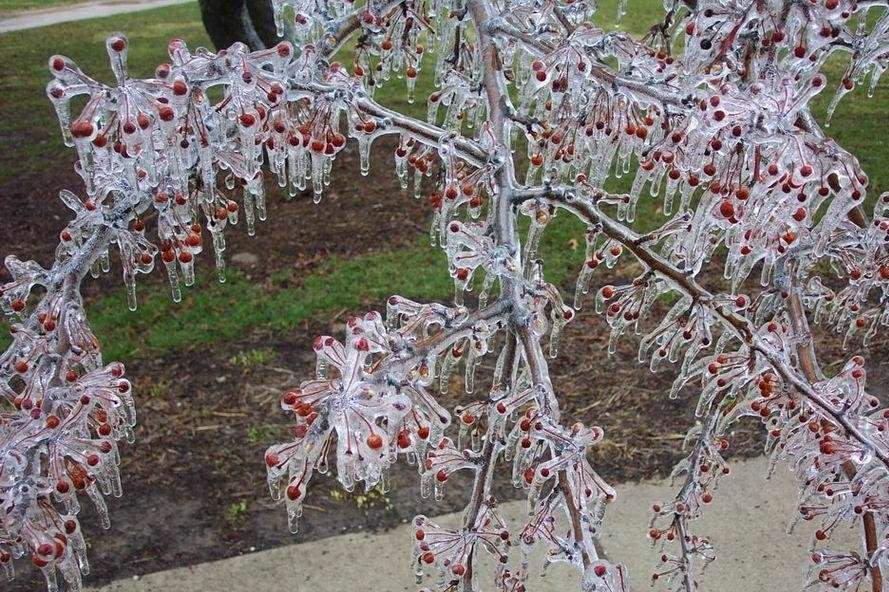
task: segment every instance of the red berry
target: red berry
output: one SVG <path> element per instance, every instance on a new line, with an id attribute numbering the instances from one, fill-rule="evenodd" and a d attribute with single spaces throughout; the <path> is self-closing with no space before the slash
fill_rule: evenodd
<path id="1" fill-rule="evenodd" d="M 94 128 L 93 124 L 87 120 L 76 120 L 71 127 L 71 133 L 76 138 L 85 138 L 90 136 L 93 134 Z"/>

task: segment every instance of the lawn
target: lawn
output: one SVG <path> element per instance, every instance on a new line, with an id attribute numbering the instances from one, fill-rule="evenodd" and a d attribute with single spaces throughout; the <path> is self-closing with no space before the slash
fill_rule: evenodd
<path id="1" fill-rule="evenodd" d="M 8 16 L 12 14 L 28 11 L 64 6 L 82 3 L 86 0 L 0 0 L 0 16 Z"/>
<path id="2" fill-rule="evenodd" d="M 194 46 L 209 45 L 209 40 L 203 28 L 197 4 L 193 3 L 103 18 L 80 21 L 8 33 L 0 35 L 0 54 L 6 66 L 0 74 L 0 119 L 3 123 L 2 134 L 6 148 L 0 156 L 0 183 L 19 174 L 43 170 L 46 162 L 61 158 L 69 158 L 73 152 L 63 146 L 54 109 L 46 96 L 45 87 L 49 80 L 48 59 L 55 54 L 65 55 L 73 59 L 83 71 L 100 80 L 109 81 L 111 77 L 105 45 L 106 36 L 115 31 L 125 32 L 130 40 L 129 64 L 132 75 L 143 77 L 151 75 L 158 64 L 169 61 L 166 46 L 172 37 L 181 37 Z"/>
<path id="3" fill-rule="evenodd" d="M 392 292 L 423 299 L 446 299 L 452 291 L 442 255 L 425 241 L 404 250 L 367 254 L 348 261 L 332 257 L 300 279 L 296 288 L 286 282 L 270 290 L 256 286 L 237 273 L 222 286 L 202 276 L 197 289 L 189 290 L 180 306 L 170 302 L 165 286 L 156 283 L 140 288 L 140 309 L 134 313 L 127 311 L 122 289 L 90 302 L 88 309 L 98 335 L 104 340 L 107 359 L 157 355 L 193 345 L 231 340 L 258 326 L 285 329 L 322 313 L 343 309 L 356 310 L 380 302 Z M 58 53 L 72 57 L 84 71 L 102 80 L 110 77 L 103 40 L 113 31 L 123 31 L 130 37 L 130 70 L 136 77 L 149 75 L 157 64 L 166 60 L 166 42 L 173 36 L 184 38 L 192 47 L 209 44 L 195 3 L 0 35 L 0 58 L 6 66 L 0 74 L 0 118 L 5 149 L 0 158 L 0 182 L 45 169 L 47 162 L 71 158 L 71 152 L 62 145 L 54 112 L 44 94 L 48 56 Z M 872 100 L 858 90 L 839 107 L 830 130 L 836 139 L 858 157 L 871 179 L 871 198 L 889 188 L 888 146 L 880 140 L 876 122 L 889 111 L 889 96 L 882 85 Z M 542 248 L 550 280 L 568 286 L 583 257 L 582 231 L 578 224 L 561 215 L 544 236 Z M 624 26 L 639 35 L 657 19 L 661 9 L 657 0 L 633 0 Z M 408 105 L 403 82 L 396 80 L 377 92 L 376 99 L 388 106 L 422 117 L 426 109 L 422 100 Z M 600 26 L 614 28 L 615 0 L 608 0 L 600 5 Z M 647 200 L 639 218 L 653 225 L 657 219 L 658 203 Z M 836 62 L 829 65 L 828 76 L 837 81 L 843 64 Z M 830 100 L 828 92 L 815 103 L 820 115 Z M 418 84 L 417 95 L 421 98 L 430 85 L 427 77 Z M 630 178 L 615 181 L 614 189 L 626 189 Z M 338 58 L 350 64 L 348 51 Z M 334 184 L 349 181 L 341 176 Z"/>

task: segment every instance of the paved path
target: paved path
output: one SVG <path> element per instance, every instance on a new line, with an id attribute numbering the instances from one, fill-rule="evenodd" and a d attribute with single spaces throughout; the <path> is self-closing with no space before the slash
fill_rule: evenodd
<path id="1" fill-rule="evenodd" d="M 296 544 L 205 564 L 145 575 L 137 579 L 122 580 L 89 592 L 204 592 L 223 589 L 227 592 L 414 592 L 418 587 L 409 569 L 412 529 L 407 524 L 384 532 L 343 535 L 301 544 Z M 696 531 L 711 538 L 720 556 L 706 571 L 701 592 L 792 592 L 802 590 L 812 525 L 807 523 L 792 535 L 785 534 L 787 519 L 794 515 L 797 490 L 791 475 L 780 468 L 771 481 L 764 481 L 767 465 L 763 458 L 734 464 L 732 477 L 724 480 L 706 517 L 699 522 Z M 626 563 L 630 569 L 634 591 L 650 591 L 649 578 L 658 556 L 646 539 L 651 501 L 669 499 L 672 488 L 665 482 L 620 485 L 618 499 L 609 507 L 602 544 L 607 557 Z M 538 577 L 542 551 L 533 557 L 528 592 L 571 592 L 579 590 L 579 578 L 576 571 L 558 564 L 549 568 L 546 578 Z M 526 508 L 523 502 L 511 502 L 502 506 L 506 518 L 517 521 Z M 855 545 L 856 534 L 846 529 L 834 535 L 833 545 Z M 459 520 L 458 514 L 438 518 L 442 524 Z M 484 579 L 484 590 L 490 590 L 490 579 Z M 434 585 L 434 577 L 425 584 Z"/>
<path id="2" fill-rule="evenodd" d="M 137 11 L 194 1 L 195 0 L 99 0 L 90 2 L 68 6 L 61 6 L 40 10 L 25 12 L 0 19 L 0 33 L 22 30 L 62 23 Z"/>

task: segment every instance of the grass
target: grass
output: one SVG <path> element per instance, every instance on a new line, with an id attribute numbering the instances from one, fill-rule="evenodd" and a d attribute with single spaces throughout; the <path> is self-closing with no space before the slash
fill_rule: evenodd
<path id="1" fill-rule="evenodd" d="M 38 174 L 45 168 L 45 163 L 58 159 L 73 160 L 74 152 L 63 145 L 54 109 L 46 96 L 45 87 L 50 78 L 47 64 L 51 55 L 59 54 L 71 57 L 86 74 L 106 82 L 112 79 L 105 47 L 106 37 L 116 31 L 126 32 L 130 40 L 129 67 L 133 76 L 144 77 L 152 75 L 157 64 L 169 61 L 167 46 L 171 38 L 179 37 L 187 41 L 192 48 L 210 43 L 201 21 L 197 2 L 152 10 L 60 24 L 34 29 L 0 34 L 0 59 L 5 66 L 0 73 L 0 119 L 4 149 L 0 157 L 0 183 L 25 173 Z"/>
<path id="2" fill-rule="evenodd" d="M 422 300 L 444 300 L 453 292 L 442 252 L 426 243 L 398 251 L 371 254 L 348 260 L 331 258 L 302 280 L 299 287 L 289 287 L 288 270 L 275 274 L 280 288 L 266 291 L 235 272 L 224 285 L 214 282 L 207 268 L 195 288 L 187 290 L 180 305 L 172 304 L 166 289 L 157 285 L 147 286 L 140 295 L 140 308 L 133 314 L 126 309 L 123 289 L 88 304 L 88 312 L 108 359 L 128 359 L 177 351 L 185 348 L 237 339 L 253 328 L 289 330 L 319 315 L 380 305 L 391 293 Z M 45 63 L 49 55 L 60 52 L 75 59 L 84 71 L 106 80 L 109 74 L 103 39 L 114 30 L 130 33 L 130 67 L 134 76 L 147 76 L 165 59 L 166 42 L 173 36 L 184 38 L 192 47 L 209 44 L 195 3 L 160 9 L 0 35 L 0 57 L 6 66 L 0 74 L 0 116 L 6 153 L 0 157 L 0 183 L 22 173 L 39 172 L 45 161 L 70 156 L 60 139 L 54 112 L 43 92 L 48 76 Z M 883 83 L 874 99 L 868 99 L 860 89 L 847 98 L 837 111 L 829 133 L 858 158 L 871 179 L 871 199 L 889 187 L 889 168 L 882 166 L 889 158 L 889 145 L 882 142 L 874 124 L 889 114 L 889 94 Z M 568 284 L 583 260 L 583 226 L 565 214 L 552 222 L 540 246 L 549 279 L 558 285 Z M 375 94 L 378 102 L 418 117 L 425 117 L 424 101 L 407 104 L 404 80 L 393 80 Z M 625 18 L 624 28 L 639 36 L 662 13 L 657 0 L 630 0 L 632 11 Z M 615 29 L 616 0 L 601 1 L 599 26 Z M 639 218 L 652 225 L 658 218 L 656 200 L 642 199 Z M 816 114 L 821 118 L 831 95 L 826 92 L 814 102 Z M 828 65 L 829 80 L 838 81 L 843 65 L 838 60 Z M 431 87 L 428 75 L 418 82 L 417 97 L 424 97 Z M 631 178 L 616 180 L 612 189 L 627 190 Z M 336 58 L 350 65 L 351 54 L 345 50 Z M 232 361 L 236 364 L 249 364 L 248 358 Z M 266 351 L 247 354 L 265 358 Z"/>
<path id="3" fill-rule="evenodd" d="M 247 369 L 267 365 L 274 360 L 276 354 L 272 350 L 264 348 L 254 348 L 239 352 L 228 360 L 230 363 L 242 369 Z"/>
<path id="4" fill-rule="evenodd" d="M 132 313 L 127 309 L 125 291 L 121 288 L 88 304 L 88 314 L 93 328 L 102 345 L 104 358 L 108 360 L 125 360 L 179 351 L 192 347 L 237 340 L 257 328 L 274 331 L 289 331 L 322 314 L 381 307 L 388 296 L 395 294 L 420 301 L 445 300 L 453 293 L 453 284 L 446 272 L 446 259 L 441 251 L 424 243 L 407 249 L 365 255 L 347 260 L 334 257 L 324 262 L 317 271 L 302 277 L 299 287 L 283 287 L 271 291 L 248 280 L 240 273 L 230 270 L 225 284 L 219 284 L 206 266 L 192 288 L 185 289 L 180 304 L 172 303 L 166 285 L 149 284 L 140 290 L 138 310 Z M 554 222 L 552 231 L 544 235 L 540 250 L 546 254 L 547 277 L 558 285 L 568 281 L 583 262 L 583 246 L 576 241 L 583 231 L 577 223 L 563 215 L 563 223 Z M 262 349 L 251 349 L 236 355 L 230 360 L 234 365 L 245 368 L 269 363 L 274 357 L 272 352 Z M 290 272 L 279 272 L 275 279 L 279 285 L 288 285 Z M 4 333 L 1 344 L 4 348 L 10 339 Z"/>
<path id="5" fill-rule="evenodd" d="M 51 8 L 83 3 L 86 0 L 0 0 L 0 16 L 5 16 L 26 11 Z"/>
<path id="6" fill-rule="evenodd" d="M 180 350 L 189 347 L 229 341 L 242 337 L 253 328 L 287 331 L 321 313 L 362 309 L 395 293 L 411 298 L 424 300 L 440 298 L 453 288 L 445 272 L 444 254 L 425 245 L 400 251 L 367 255 L 347 260 L 333 258 L 327 261 L 315 272 L 301 278 L 301 285 L 269 291 L 247 280 L 240 273 L 230 272 L 226 284 L 218 284 L 209 272 L 200 275 L 195 287 L 187 289 L 180 304 L 173 304 L 166 288 L 153 283 L 140 296 L 138 311 L 132 313 L 127 310 L 124 290 L 118 290 L 89 304 L 88 311 L 92 325 L 103 346 L 106 359 L 129 359 Z M 266 350 L 252 350 L 232 359 L 233 364 L 267 363 L 272 358 Z"/>
<path id="7" fill-rule="evenodd" d="M 226 507 L 226 521 L 232 526 L 242 523 L 246 518 L 249 512 L 249 506 L 247 501 L 241 500 L 242 501 L 232 502 Z"/>

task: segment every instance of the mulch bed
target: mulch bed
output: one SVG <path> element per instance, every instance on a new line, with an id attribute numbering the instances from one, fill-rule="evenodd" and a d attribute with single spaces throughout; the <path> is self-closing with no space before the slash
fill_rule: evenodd
<path id="1" fill-rule="evenodd" d="M 267 445 L 287 439 L 288 423 L 278 407 L 280 391 L 313 373 L 312 339 L 319 333 L 338 334 L 348 313 L 313 320 L 285 335 L 258 328 L 235 343 L 175 353 L 156 358 L 125 361 L 135 389 L 139 419 L 136 445 L 122 447 L 124 497 L 109 500 L 113 527 L 103 532 L 87 501 L 82 515 L 93 573 L 86 580 L 93 585 L 128 576 L 216 559 L 292 542 L 316 539 L 359 529 L 385 528 L 410 519 L 417 513 L 438 513 L 460 509 L 465 501 L 465 484 L 453 478 L 443 503 L 420 499 L 416 467 L 400 464 L 393 469 L 393 490 L 388 494 L 344 494 L 332 477 L 316 476 L 308 499 L 301 534 L 297 540 L 287 530 L 284 510 L 270 502 L 262 457 Z M 551 361 L 550 371 L 564 406 L 565 420 L 599 424 L 606 430 L 606 441 L 594 450 L 590 458 L 606 479 L 617 482 L 664 476 L 680 458 L 683 435 L 694 422 L 695 393 L 689 389 L 672 401 L 665 396 L 674 377 L 672 369 L 653 374 L 636 360 L 636 341 L 624 337 L 615 355 L 607 355 L 607 326 L 588 307 L 564 330 L 560 357 Z M 307 271 L 332 253 L 346 257 L 412 245 L 425 232 L 428 213 L 423 203 L 401 192 L 391 172 L 391 141 L 381 140 L 375 150 L 371 177 L 357 177 L 357 153 L 349 150 L 337 160 L 334 181 L 318 207 L 305 194 L 289 202 L 270 196 L 270 219 L 258 227 L 256 237 L 247 238 L 241 229 L 227 236 L 231 253 L 259 253 L 258 263 L 245 271 L 258 281 L 287 266 Z M 56 235 L 69 216 L 56 196 L 59 188 L 80 186 L 70 168 L 62 166 L 38 178 L 25 177 L 0 188 L 0 242 L 6 252 L 48 263 L 56 245 Z M 732 437 L 732 455 L 758 455 L 763 443 L 760 426 L 743 423 Z M 889 343 L 883 338 L 869 347 L 871 389 L 885 400 L 886 367 L 872 365 L 886 356 Z M 38 572 L 21 562 L 22 574 L 5 589 L 17 592 L 42 588 Z M 245 368 L 234 355 L 259 348 L 272 350 L 274 359 L 264 366 Z M 836 339 L 826 338 L 820 350 L 828 360 L 844 359 L 852 353 L 842 352 Z M 508 482 L 509 467 L 503 466 L 496 491 L 503 498 L 522 496 Z M 86 289 L 90 295 L 119 282 L 114 272 Z M 462 400 L 456 388 L 445 405 L 451 408 Z M 489 375 L 493 361 L 487 359 L 479 374 Z M 165 281 L 157 272 L 150 281 Z M 654 310 L 654 319 L 666 310 Z"/>

